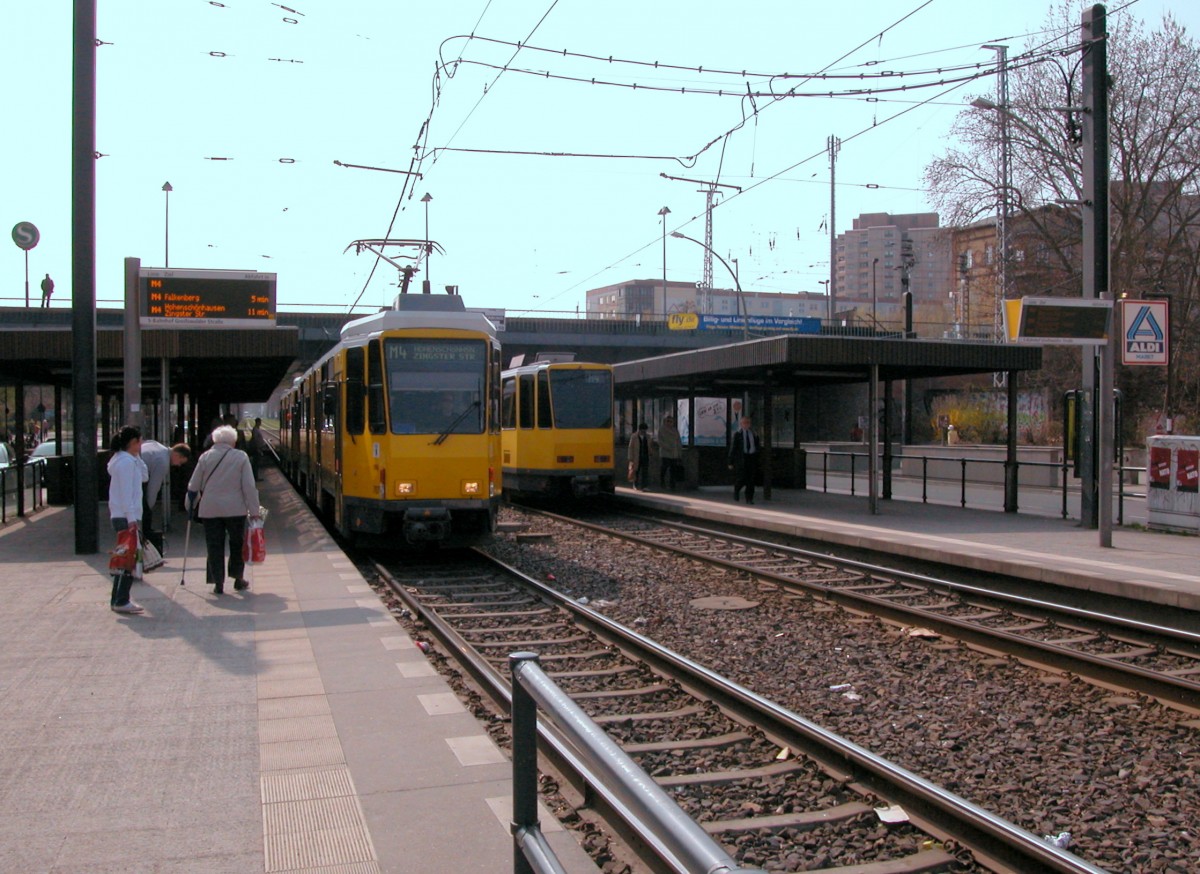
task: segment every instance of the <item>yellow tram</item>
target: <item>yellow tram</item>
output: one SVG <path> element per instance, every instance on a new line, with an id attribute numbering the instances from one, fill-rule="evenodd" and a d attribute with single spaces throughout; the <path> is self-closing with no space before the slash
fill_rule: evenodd
<path id="1" fill-rule="evenodd" d="M 281 401 L 281 460 L 292 481 L 342 535 L 383 544 L 435 542 L 454 546 L 483 540 L 494 532 L 502 488 L 500 464 L 500 349 L 493 326 L 482 314 L 466 311 L 460 296 L 398 295 L 395 308 L 347 323 L 336 346 L 296 381 Z"/>
<path id="2" fill-rule="evenodd" d="M 579 497 L 614 493 L 613 377 L 611 365 L 575 362 L 558 357 L 512 368 L 502 373 L 502 435 L 504 484 L 510 494 Z"/>

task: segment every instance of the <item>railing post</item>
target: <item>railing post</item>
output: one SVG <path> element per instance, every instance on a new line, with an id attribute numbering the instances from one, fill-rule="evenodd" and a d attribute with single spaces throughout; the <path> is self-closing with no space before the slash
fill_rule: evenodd
<path id="1" fill-rule="evenodd" d="M 850 454 L 850 491 L 852 497 L 856 495 L 855 475 L 856 459 L 856 454 L 852 452 Z"/>
<path id="2" fill-rule="evenodd" d="M 1064 454 L 1064 461 L 1061 468 L 1062 480 L 1062 508 L 1061 512 L 1063 520 L 1068 518 L 1068 475 L 1069 467 Z"/>
<path id="3" fill-rule="evenodd" d="M 822 454 L 823 480 L 823 493 L 828 493 L 828 463 L 829 453 L 826 449 Z"/>
<path id="4" fill-rule="evenodd" d="M 922 503 L 927 503 L 927 478 L 928 456 L 923 455 L 921 461 L 922 459 Z"/>
<path id="5" fill-rule="evenodd" d="M 966 477 L 967 459 L 965 458 L 960 459 L 961 467 L 961 485 L 960 504 L 964 509 L 966 505 Z"/>
<path id="6" fill-rule="evenodd" d="M 537 704 L 520 682 L 517 675 L 519 664 L 531 660 L 537 663 L 538 655 L 530 652 L 516 652 L 509 655 L 512 693 L 512 802 L 513 868 L 514 874 L 533 874 L 533 868 L 525 857 L 521 846 L 524 833 L 531 829 L 539 829 L 537 810 L 538 793 L 537 744 Z"/>

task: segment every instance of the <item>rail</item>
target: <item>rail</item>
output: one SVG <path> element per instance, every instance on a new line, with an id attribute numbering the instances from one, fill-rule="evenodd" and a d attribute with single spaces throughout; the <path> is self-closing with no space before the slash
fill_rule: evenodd
<path id="1" fill-rule="evenodd" d="M 565 874 L 545 839 L 538 823 L 537 715 L 539 706 L 556 727 L 575 745 L 581 758 L 600 775 L 628 809 L 652 828 L 658 838 L 686 870 L 708 874 L 753 874 L 761 870 L 742 868 L 692 819 L 613 741 L 541 669 L 536 653 L 516 652 L 509 655 L 512 680 L 513 805 L 514 874 Z"/>
<path id="2" fill-rule="evenodd" d="M 41 509 L 45 504 L 45 458 L 30 459 L 23 464 L 24 474 L 18 482 L 18 464 L 0 468 L 0 524 L 6 524 L 9 518 L 11 505 L 15 514 L 19 516 L 26 512 Z"/>
<path id="3" fill-rule="evenodd" d="M 986 480 L 968 480 L 968 465 L 993 465 L 1004 469 L 1009 462 L 1004 459 L 964 456 L 956 458 L 936 456 L 905 454 L 901 457 L 908 460 L 919 460 L 921 464 L 921 501 L 928 504 L 930 479 L 945 483 L 946 477 L 930 477 L 928 464 L 932 461 L 941 466 L 957 465 L 959 469 L 958 477 L 960 506 L 966 509 L 968 502 L 967 485 L 990 482 Z M 851 497 L 857 494 L 858 461 L 862 459 L 863 477 L 867 476 L 869 453 L 837 450 L 821 451 L 822 492 L 829 493 L 830 458 L 849 458 L 849 486 Z M 1054 469 L 1058 472 L 1058 483 L 1054 488 L 1061 493 L 1061 518 L 1069 518 L 1068 499 L 1073 464 L 1068 459 L 1061 462 L 1015 461 L 1017 476 L 1022 467 Z M 1124 524 L 1125 481 L 1128 474 L 1146 473 L 1147 468 L 1118 463 L 1114 469 L 1120 486 L 1117 496 L 1117 525 Z M 880 470 L 886 457 L 880 452 Z M 892 455 L 892 461 L 902 456 Z M 809 450 L 806 455 L 817 454 Z M 885 494 L 884 499 L 890 498 L 890 494 Z"/>

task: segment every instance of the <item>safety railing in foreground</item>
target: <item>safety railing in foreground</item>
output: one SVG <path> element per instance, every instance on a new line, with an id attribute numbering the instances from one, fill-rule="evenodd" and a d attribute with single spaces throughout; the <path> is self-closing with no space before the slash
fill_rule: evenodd
<path id="1" fill-rule="evenodd" d="M 921 502 L 929 502 L 929 484 L 931 479 L 937 482 L 953 482 L 948 476 L 929 477 L 929 465 L 931 461 L 940 466 L 957 466 L 960 474 L 956 477 L 959 487 L 959 505 L 964 508 L 968 505 L 968 485 L 1000 485 L 986 480 L 969 480 L 968 465 L 990 465 L 1004 468 L 1008 463 L 1005 459 L 963 456 L 951 458 L 940 456 L 913 455 L 906 453 L 904 459 L 921 461 Z M 857 496 L 859 473 L 867 477 L 869 454 L 831 450 L 820 452 L 821 460 L 822 492 L 830 492 L 830 474 L 849 476 L 849 495 Z M 1069 518 L 1068 497 L 1071 490 L 1073 462 L 1017 461 L 1016 466 L 1018 471 L 1022 468 L 1050 468 L 1059 471 L 1058 484 L 1053 488 L 1061 493 L 1061 518 Z M 1125 481 L 1128 474 L 1144 473 L 1146 468 L 1120 464 L 1114 466 L 1116 482 L 1122 484 L 1117 494 L 1117 525 L 1124 524 Z M 849 459 L 849 469 L 830 469 L 830 458 Z M 911 476 L 897 477 L 893 474 L 893 479 L 913 479 Z M 884 458 L 881 453 L 881 469 Z M 1002 490 L 998 496 L 1003 499 Z M 901 458 L 898 454 L 893 460 Z"/>
<path id="2" fill-rule="evenodd" d="M 581 759 L 603 778 L 609 788 L 636 819 L 653 831 L 659 845 L 672 855 L 683 871 L 699 874 L 762 874 L 761 870 L 742 868 L 692 819 L 544 673 L 534 652 L 517 652 L 509 655 L 512 678 L 513 800 L 514 874 L 565 874 L 544 837 L 538 819 L 537 717 L 539 707 L 565 738 L 572 743 Z"/>

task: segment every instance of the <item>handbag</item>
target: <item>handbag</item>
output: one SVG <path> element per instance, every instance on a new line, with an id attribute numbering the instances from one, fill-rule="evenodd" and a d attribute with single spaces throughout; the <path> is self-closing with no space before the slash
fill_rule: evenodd
<path id="1" fill-rule="evenodd" d="M 144 571 L 149 571 L 164 564 L 164 560 L 160 553 L 153 543 L 148 540 L 143 544 L 143 567 Z"/>
<path id="2" fill-rule="evenodd" d="M 113 572 L 132 572 L 137 564 L 139 547 L 137 530 L 127 528 L 117 533 L 116 544 L 110 553 L 109 570 Z"/>
<path id="3" fill-rule="evenodd" d="M 266 554 L 265 532 L 263 519 L 248 519 L 246 525 L 246 534 L 243 546 L 243 560 L 255 563 L 265 562 Z"/>

